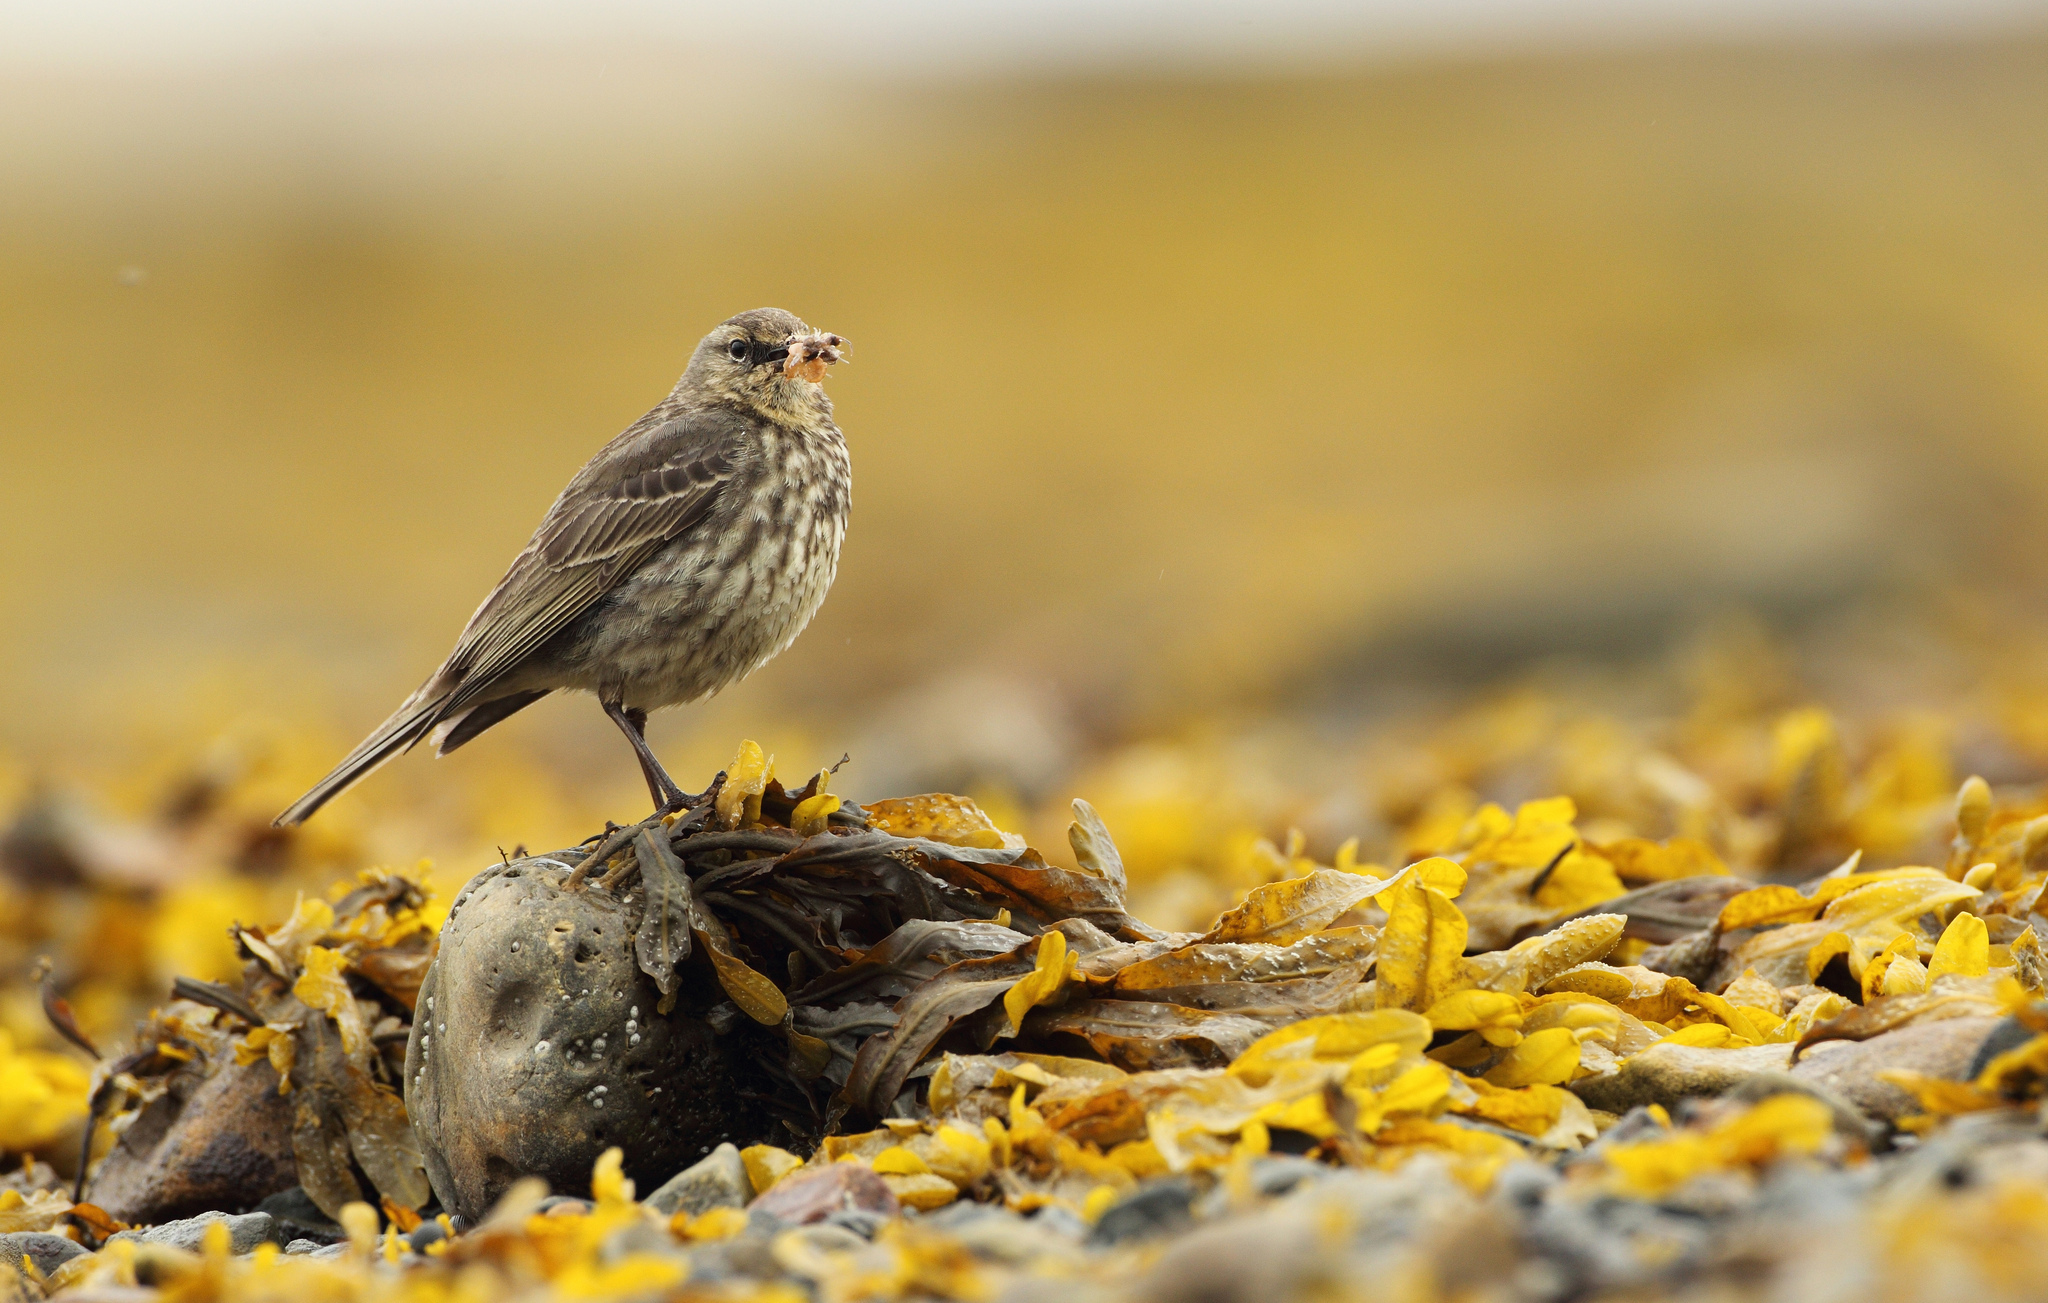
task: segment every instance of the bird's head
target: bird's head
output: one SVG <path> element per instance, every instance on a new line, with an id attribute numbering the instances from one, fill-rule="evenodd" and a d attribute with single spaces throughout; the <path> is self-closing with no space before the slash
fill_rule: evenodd
<path id="1" fill-rule="evenodd" d="M 773 414 L 794 413 L 825 406 L 822 382 L 829 366 L 844 359 L 845 340 L 834 334 L 816 331 L 794 315 L 780 309 L 764 308 L 735 315 L 705 337 L 696 349 L 682 383 L 707 392 L 739 400 Z"/>

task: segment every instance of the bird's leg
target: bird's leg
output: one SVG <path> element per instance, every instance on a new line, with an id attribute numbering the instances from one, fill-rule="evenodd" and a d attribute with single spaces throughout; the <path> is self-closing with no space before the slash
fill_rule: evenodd
<path id="1" fill-rule="evenodd" d="M 690 797 L 667 773 L 646 742 L 644 732 L 647 717 L 645 711 L 635 708 L 626 708 L 618 701 L 602 701 L 601 705 L 607 714 L 625 735 L 633 747 L 658 814 L 683 808 Z"/>

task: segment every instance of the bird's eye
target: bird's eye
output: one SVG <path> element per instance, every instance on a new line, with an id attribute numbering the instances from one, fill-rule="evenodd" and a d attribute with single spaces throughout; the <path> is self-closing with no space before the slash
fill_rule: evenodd
<path id="1" fill-rule="evenodd" d="M 745 339 L 735 339 L 728 345 L 728 353 L 734 361 L 745 361 L 749 354 L 749 345 Z"/>

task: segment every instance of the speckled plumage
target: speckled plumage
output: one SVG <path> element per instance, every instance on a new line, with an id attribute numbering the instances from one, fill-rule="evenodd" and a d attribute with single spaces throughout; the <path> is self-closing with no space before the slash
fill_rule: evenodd
<path id="1" fill-rule="evenodd" d="M 443 755 L 552 690 L 593 692 L 632 740 L 656 797 L 673 787 L 638 735 L 645 712 L 702 699 L 736 682 L 787 647 L 815 614 L 833 580 L 850 505 L 851 460 L 819 380 L 844 343 L 775 308 L 739 314 L 705 337 L 672 394 L 594 455 L 558 497 L 532 538 L 466 626 L 450 656 L 400 708 L 277 822 L 296 823 L 399 752 L 432 734 Z"/>

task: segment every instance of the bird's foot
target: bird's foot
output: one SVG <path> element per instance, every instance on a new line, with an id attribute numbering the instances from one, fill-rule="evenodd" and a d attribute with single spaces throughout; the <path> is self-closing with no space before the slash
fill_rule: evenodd
<path id="1" fill-rule="evenodd" d="M 678 789 L 660 802 L 655 809 L 655 817 L 662 818 L 681 813 L 700 803 L 706 794 L 689 794 Z"/>

